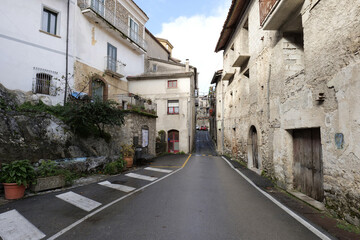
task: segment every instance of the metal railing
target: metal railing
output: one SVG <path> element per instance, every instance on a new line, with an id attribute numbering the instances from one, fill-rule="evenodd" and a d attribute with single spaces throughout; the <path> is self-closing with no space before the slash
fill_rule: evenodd
<path id="1" fill-rule="evenodd" d="M 114 7 L 113 9 L 107 8 L 105 4 L 104 5 L 104 0 L 79 0 L 78 5 L 82 11 L 87 9 L 91 9 L 93 11 L 98 15 L 109 23 L 118 30 L 120 31 L 140 47 L 146 50 L 146 43 L 145 41 L 139 33 L 130 28 L 128 24 L 121 19 L 116 16 L 116 10 Z M 118 1 L 117 4 L 121 4 Z"/>
<path id="2" fill-rule="evenodd" d="M 120 74 L 120 75 L 124 76 L 124 68 L 126 65 L 126 64 L 113 58 L 109 56 L 105 56 L 105 70 L 110 71 L 114 73 Z"/>

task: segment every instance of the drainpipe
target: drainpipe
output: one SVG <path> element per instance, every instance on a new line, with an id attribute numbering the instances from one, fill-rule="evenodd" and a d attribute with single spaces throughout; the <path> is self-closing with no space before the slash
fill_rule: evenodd
<path id="1" fill-rule="evenodd" d="M 269 66 L 268 78 L 267 83 L 267 96 L 268 112 L 268 120 L 270 124 L 270 83 L 271 73 L 271 69 L 272 67 L 270 63 Z"/>
<path id="2" fill-rule="evenodd" d="M 68 64 L 69 56 L 68 52 L 69 44 L 69 20 L 70 4 L 70 0 L 68 0 L 67 7 L 67 23 L 66 40 L 66 62 L 65 79 L 65 85 L 64 102 L 64 106 L 66 103 L 67 98 L 68 80 Z"/>
<path id="3" fill-rule="evenodd" d="M 222 111 L 222 115 L 221 130 L 222 130 L 221 135 L 221 143 L 222 149 L 221 151 L 223 155 L 224 153 L 224 98 L 223 94 L 224 96 L 224 92 L 223 90 L 224 86 L 223 79 L 221 81 L 221 95 Z"/>

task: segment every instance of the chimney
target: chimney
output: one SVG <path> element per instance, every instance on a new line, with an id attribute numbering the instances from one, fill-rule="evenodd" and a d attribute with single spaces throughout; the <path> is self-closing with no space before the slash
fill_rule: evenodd
<path id="1" fill-rule="evenodd" d="M 189 72 L 189 59 L 186 59 L 185 67 L 186 65 L 185 70 L 187 72 Z"/>

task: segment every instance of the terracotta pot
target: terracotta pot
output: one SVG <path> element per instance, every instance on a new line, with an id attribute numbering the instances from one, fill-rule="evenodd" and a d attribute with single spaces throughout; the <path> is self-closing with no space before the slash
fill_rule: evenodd
<path id="1" fill-rule="evenodd" d="M 5 195 L 5 198 L 10 200 L 15 199 L 19 199 L 23 197 L 24 195 L 25 190 L 25 186 L 23 185 L 18 185 L 15 183 L 3 183 Z"/>
<path id="2" fill-rule="evenodd" d="M 124 159 L 127 163 L 126 166 L 127 168 L 131 168 L 133 165 L 133 157 L 124 157 Z"/>

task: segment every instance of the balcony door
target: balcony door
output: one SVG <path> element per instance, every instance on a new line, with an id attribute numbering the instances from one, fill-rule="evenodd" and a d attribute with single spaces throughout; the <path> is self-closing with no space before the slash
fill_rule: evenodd
<path id="1" fill-rule="evenodd" d="M 104 4 L 105 0 L 91 0 L 91 5 L 92 9 L 100 15 L 104 17 Z"/>
<path id="2" fill-rule="evenodd" d="M 117 48 L 113 46 L 109 43 L 108 42 L 107 55 L 107 70 L 109 70 L 113 72 L 116 72 L 117 53 Z"/>

